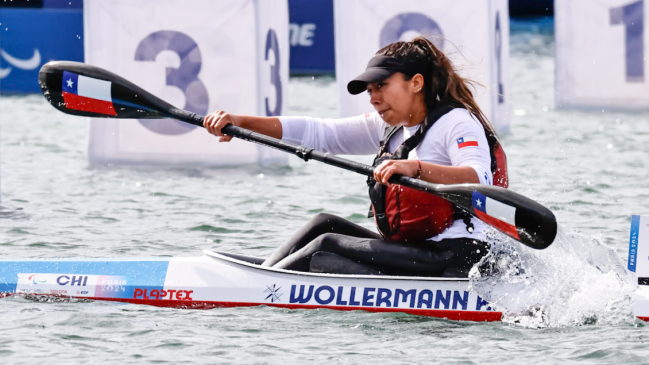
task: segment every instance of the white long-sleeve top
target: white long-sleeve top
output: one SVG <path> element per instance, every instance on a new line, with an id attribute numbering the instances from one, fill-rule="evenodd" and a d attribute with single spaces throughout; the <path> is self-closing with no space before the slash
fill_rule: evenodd
<path id="1" fill-rule="evenodd" d="M 493 181 L 490 152 L 484 129 L 478 120 L 473 117 L 466 109 L 456 108 L 441 117 L 428 131 L 422 141 L 409 155 L 408 159 L 418 160 L 446 166 L 470 166 L 476 171 L 481 184 L 491 185 Z M 383 121 L 378 112 L 358 116 L 339 119 L 326 119 L 306 117 L 279 117 L 282 127 L 282 140 L 302 145 L 333 154 L 367 155 L 377 153 L 381 139 L 388 124 Z M 469 234 L 463 221 L 457 220 L 443 232 L 430 240 L 437 241 L 449 238 L 474 238 L 484 240 L 485 224 L 476 218 L 471 218 L 475 229 Z M 401 128 L 390 140 L 389 150 L 392 154 L 402 143 L 416 132 L 419 126 Z"/>

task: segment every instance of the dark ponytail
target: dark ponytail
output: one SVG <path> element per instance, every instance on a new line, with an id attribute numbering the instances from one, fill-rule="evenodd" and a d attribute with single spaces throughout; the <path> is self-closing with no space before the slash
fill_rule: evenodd
<path id="1" fill-rule="evenodd" d="M 469 86 L 480 85 L 469 79 L 461 77 L 456 71 L 450 59 L 445 56 L 430 40 L 422 36 L 418 36 L 409 42 L 398 41 L 384 47 L 378 51 L 376 55 L 393 57 L 402 60 L 413 60 L 425 59 L 427 67 L 423 75 L 424 79 L 424 98 L 427 110 L 431 110 L 441 103 L 445 103 L 459 107 L 463 107 L 476 117 L 483 126 L 486 132 L 496 136 L 495 129 L 476 103 L 472 92 Z M 408 80 L 415 75 L 405 75 Z"/>

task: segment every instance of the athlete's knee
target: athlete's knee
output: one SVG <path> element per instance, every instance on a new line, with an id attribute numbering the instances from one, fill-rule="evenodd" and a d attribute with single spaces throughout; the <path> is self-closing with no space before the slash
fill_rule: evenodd
<path id="1" fill-rule="evenodd" d="M 311 242 L 309 246 L 317 251 L 322 251 L 333 252 L 335 253 L 339 243 L 341 235 L 333 233 L 324 233 Z"/>
<path id="2" fill-rule="evenodd" d="M 317 213 L 311 220 L 311 225 L 314 226 L 329 225 L 333 225 L 333 223 L 339 221 L 341 218 L 337 216 L 331 214 L 325 213 Z"/>

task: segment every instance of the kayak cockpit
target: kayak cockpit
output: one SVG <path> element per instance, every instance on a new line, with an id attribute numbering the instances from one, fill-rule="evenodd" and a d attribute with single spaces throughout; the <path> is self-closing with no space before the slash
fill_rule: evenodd
<path id="1" fill-rule="evenodd" d="M 316 274 L 339 275 L 362 277 L 370 276 L 416 278 L 428 277 L 432 279 L 468 279 L 467 276 L 458 275 L 453 277 L 427 276 L 412 276 L 396 275 L 383 272 L 375 268 L 370 267 L 330 252 L 317 252 L 313 255 L 308 272 L 286 270 L 260 266 L 266 259 L 258 257 L 219 251 L 206 250 L 203 253 L 209 256 L 220 259 L 227 258 L 230 262 L 244 263 L 257 268 L 261 268 L 273 271 L 278 271 L 296 274 Z"/>
<path id="2" fill-rule="evenodd" d="M 218 254 L 224 256 L 237 260 L 246 262 L 252 264 L 256 265 L 260 265 L 266 260 L 263 258 L 256 257 L 254 256 L 250 256 L 232 253 L 219 251 L 207 251 L 209 252 L 213 252 Z"/>
<path id="3" fill-rule="evenodd" d="M 311 260 L 309 272 L 316 273 L 336 274 L 355 275 L 388 275 L 380 271 L 333 253 L 327 252 L 316 252 Z M 214 252 L 227 257 L 256 265 L 261 265 L 266 259 L 257 257 L 218 251 Z"/>

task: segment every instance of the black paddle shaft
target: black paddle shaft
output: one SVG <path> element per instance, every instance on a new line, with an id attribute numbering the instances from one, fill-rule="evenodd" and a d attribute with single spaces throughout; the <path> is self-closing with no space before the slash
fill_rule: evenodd
<path id="1" fill-rule="evenodd" d="M 39 82 L 42 92 L 52 106 L 65 113 L 81 116 L 105 118 L 174 118 L 203 128 L 204 117 L 175 107 L 127 80 L 101 68 L 76 62 L 55 61 L 44 64 L 39 73 Z M 494 186 L 477 184 L 444 185 L 431 183 L 400 175 L 392 175 L 390 182 L 430 193 L 439 196 L 460 207 L 476 217 L 481 213 L 474 210 L 474 203 L 479 203 L 475 198 L 475 194 L 481 194 L 482 198 L 494 200 L 493 204 L 500 204 L 515 210 L 515 227 L 507 227 L 482 212 L 483 218 L 492 220 L 491 225 L 529 247 L 543 249 L 552 244 L 557 234 L 557 222 L 552 212 L 540 204 L 513 191 Z M 242 128 L 227 124 L 222 131 L 228 135 L 278 149 L 298 156 L 306 161 L 312 159 L 367 176 L 373 176 L 373 167 L 318 151 L 308 147 L 296 145 Z M 102 109 L 92 108 L 93 101 L 86 102 L 70 94 L 70 85 L 74 86 L 73 78 L 81 82 L 81 77 L 110 82 L 110 102 Z M 66 101 L 66 97 L 75 103 L 71 104 Z"/>

